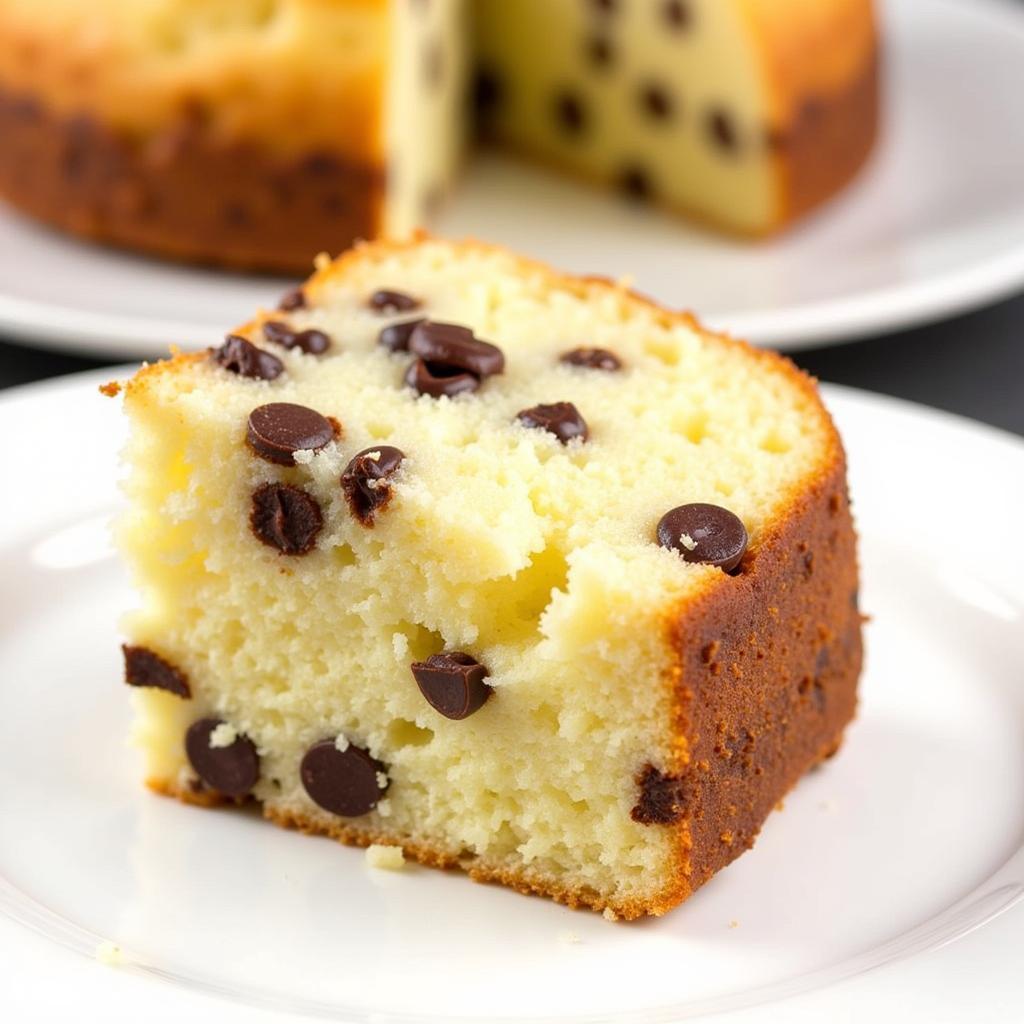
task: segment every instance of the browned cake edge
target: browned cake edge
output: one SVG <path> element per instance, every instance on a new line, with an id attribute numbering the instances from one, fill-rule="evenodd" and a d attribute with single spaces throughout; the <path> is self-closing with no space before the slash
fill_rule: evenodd
<path id="1" fill-rule="evenodd" d="M 264 806 L 263 814 L 277 824 L 358 846 L 382 843 L 401 846 L 409 858 L 431 867 L 462 868 L 476 881 L 494 881 L 524 893 L 547 896 L 570 907 L 609 911 L 624 920 L 666 913 L 753 844 L 764 820 L 806 771 L 838 751 L 845 728 L 855 713 L 862 652 L 856 541 L 847 495 L 845 454 L 830 420 L 827 446 L 815 471 L 797 484 L 745 557 L 737 576 L 720 575 L 701 593 L 664 617 L 665 642 L 675 653 L 673 666 L 662 681 L 673 693 L 676 758 L 661 778 L 637 783 L 638 803 L 659 828 L 675 829 L 676 857 L 671 876 L 648 900 L 617 900 L 535 870 L 491 862 L 394 832 Z M 784 357 L 702 329 L 689 312 L 673 312 L 601 278 L 564 275 L 531 260 L 515 257 L 522 273 L 541 271 L 552 285 L 585 296 L 614 289 L 625 301 L 646 304 L 664 324 L 683 323 L 700 331 L 710 343 L 741 348 L 755 361 L 781 369 L 795 387 L 819 401 L 815 382 Z M 423 232 L 411 240 L 362 243 L 313 276 L 304 289 L 314 306 L 319 283 L 343 274 L 351 262 L 413 247 L 428 238 Z M 206 807 L 231 802 L 194 784 L 182 786 L 168 779 L 148 778 L 152 790 Z M 205 358 L 200 352 L 143 367 L 127 385 L 130 391 L 144 386 L 147 378 Z M 467 239 L 459 248 L 493 252 L 496 247 Z M 238 333 L 249 334 L 255 323 L 239 328 Z"/>
<path id="2" fill-rule="evenodd" d="M 879 131 L 881 88 L 881 55 L 876 45 L 860 72 L 842 89 L 827 95 L 811 95 L 806 98 L 790 128 L 774 140 L 782 202 L 779 227 L 792 223 L 823 204 L 850 183 L 866 162 L 874 147 Z"/>
<path id="3" fill-rule="evenodd" d="M 208 131 L 199 108 L 184 108 L 178 121 L 143 139 L 110 128 L 94 117 L 57 115 L 31 95 L 12 92 L 0 86 L 0 196 L 33 217 L 83 238 L 180 260 L 236 268 L 306 275 L 318 251 L 336 253 L 357 239 L 376 236 L 382 228 L 385 186 L 384 168 L 355 163 L 325 152 L 312 152 L 299 159 L 275 155 L 257 143 L 225 142 Z"/>

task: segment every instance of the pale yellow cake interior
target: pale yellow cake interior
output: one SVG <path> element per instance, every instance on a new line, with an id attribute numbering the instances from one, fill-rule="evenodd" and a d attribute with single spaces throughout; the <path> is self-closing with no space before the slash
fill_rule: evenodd
<path id="1" fill-rule="evenodd" d="M 759 232 L 771 225 L 777 213 L 779 184 L 766 134 L 771 117 L 762 61 L 742 5 L 728 0 L 686 0 L 687 28 L 674 28 L 667 22 L 664 2 L 601 4 L 544 0 L 478 0 L 474 13 L 475 46 L 481 67 L 494 77 L 498 93 L 494 106 L 492 132 L 512 145 L 591 180 L 622 187 L 628 174 L 641 172 L 653 198 L 741 232 Z M 731 149 L 716 143 L 708 122 L 717 110 L 726 114 L 736 135 Z M 583 118 L 577 130 L 568 130 L 557 114 L 559 97 L 571 97 Z M 644 103 L 647 91 L 655 91 L 669 107 L 662 116 L 652 114 Z M 594 47 L 606 47 L 604 63 L 594 61 Z"/>
<path id="2" fill-rule="evenodd" d="M 818 462 L 829 427 L 816 399 L 781 363 L 711 338 L 611 286 L 571 284 L 497 250 L 429 241 L 410 248 L 372 246 L 319 274 L 307 288 L 310 309 L 272 316 L 329 332 L 335 347 L 319 358 L 265 344 L 257 321 L 244 332 L 283 360 L 287 371 L 273 383 L 241 378 L 203 359 L 151 367 L 130 383 L 125 404 L 132 422 L 127 488 L 132 507 L 120 535 L 141 593 L 141 607 L 125 623 L 132 642 L 148 646 L 188 673 L 195 696 L 190 702 L 158 690 L 136 691 L 137 730 L 151 781 L 185 787 L 192 775 L 182 747 L 186 726 L 206 714 L 223 718 L 258 745 L 262 773 L 254 794 L 270 808 L 328 821 L 299 783 L 299 762 L 311 743 L 342 734 L 386 764 L 391 787 L 376 812 L 345 822 L 387 842 L 413 842 L 494 867 L 509 866 L 619 903 L 659 889 L 669 868 L 672 829 L 633 822 L 637 774 L 647 762 L 662 767 L 669 755 L 667 617 L 675 605 L 727 579 L 718 568 L 688 564 L 653 541 L 656 522 L 671 507 L 698 500 L 724 505 L 743 519 L 755 550 L 763 530 Z M 464 324 L 505 351 L 507 370 L 459 399 L 418 397 L 401 383 L 410 355 L 387 353 L 375 343 L 382 325 L 415 315 Z M 340 420 L 345 436 L 292 469 L 255 458 L 244 440 L 251 409 L 274 400 L 301 403 Z M 248 525 L 251 493 L 267 480 L 294 483 L 317 497 L 326 521 L 313 552 L 287 557 L 257 541 Z M 412 677 L 409 663 L 446 649 L 468 651 L 488 668 L 495 693 L 479 712 L 462 722 L 445 719 L 426 703 Z M 356 521 L 343 497 L 338 478 L 354 453 L 377 443 L 397 446 L 406 454 L 390 502 L 370 529 Z M 590 442 L 564 446 L 551 435 L 515 422 L 519 409 L 571 400 L 590 424 Z M 580 346 L 601 346 L 617 352 L 626 369 L 613 374 L 559 365 L 559 353 Z M 378 288 L 399 289 L 423 299 L 422 312 L 388 317 L 367 309 L 367 297 Z"/>

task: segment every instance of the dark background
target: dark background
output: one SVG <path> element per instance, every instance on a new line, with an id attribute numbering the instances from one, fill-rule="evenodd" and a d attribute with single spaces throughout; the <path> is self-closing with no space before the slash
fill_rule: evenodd
<path id="1" fill-rule="evenodd" d="M 1024 435 L 1024 293 L 1013 298 L 965 315 L 920 328 L 843 345 L 805 350 L 794 355 L 795 361 L 820 379 L 885 393 L 965 415 Z M 0 388 L 110 364 L 107 360 L 85 358 L 33 349 L 0 339 Z"/>

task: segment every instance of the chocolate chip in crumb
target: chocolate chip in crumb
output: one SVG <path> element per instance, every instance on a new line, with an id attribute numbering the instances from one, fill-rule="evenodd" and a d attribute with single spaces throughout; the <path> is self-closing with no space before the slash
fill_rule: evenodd
<path id="1" fill-rule="evenodd" d="M 692 26 L 693 15 L 689 0 L 664 0 L 662 7 L 663 16 L 668 25 L 675 30 L 687 30 Z"/>
<path id="2" fill-rule="evenodd" d="M 229 335 L 222 346 L 212 351 L 213 360 L 228 371 L 249 378 L 265 380 L 275 380 L 284 370 L 284 364 L 275 356 L 257 347 L 247 340 L 237 335 Z"/>
<path id="3" fill-rule="evenodd" d="M 738 133 L 732 116 L 726 111 L 720 108 L 715 108 L 708 112 L 707 119 L 707 130 L 714 143 L 723 151 L 731 154 L 736 152 L 739 147 Z"/>
<path id="4" fill-rule="evenodd" d="M 682 779 L 662 772 L 651 764 L 647 764 L 636 779 L 640 792 L 639 800 L 631 811 L 632 819 L 641 824 L 674 824 L 687 816 L 686 788 Z"/>
<path id="5" fill-rule="evenodd" d="M 472 111 L 474 119 L 479 129 L 486 129 L 490 121 L 501 105 L 504 92 L 501 80 L 493 70 L 480 66 L 474 73 L 471 94 Z"/>
<path id="6" fill-rule="evenodd" d="M 585 347 L 580 347 L 564 353 L 560 358 L 560 362 L 567 365 L 610 372 L 618 371 L 623 368 L 623 364 L 619 357 L 609 350 L 601 348 Z"/>
<path id="7" fill-rule="evenodd" d="M 714 565 L 730 573 L 738 566 L 747 548 L 748 536 L 744 524 L 734 513 L 717 505 L 702 503 L 691 503 L 674 508 L 663 516 L 657 525 L 657 540 L 661 546 L 679 553 L 686 562 Z"/>
<path id="8" fill-rule="evenodd" d="M 642 167 L 636 166 L 625 168 L 619 177 L 619 186 L 624 195 L 628 198 L 635 201 L 647 200 L 652 196 L 653 188 L 649 174 Z"/>
<path id="9" fill-rule="evenodd" d="M 223 795 L 237 799 L 247 795 L 259 779 L 259 757 L 254 744 L 248 737 L 235 733 L 230 741 L 222 745 L 218 741 L 217 731 L 227 724 L 216 718 L 204 718 L 193 723 L 186 732 L 185 745 L 187 756 L 194 770 L 206 785 Z"/>
<path id="10" fill-rule="evenodd" d="M 553 109 L 556 122 L 565 133 L 574 136 L 580 135 L 585 131 L 587 123 L 586 111 L 580 98 L 574 94 L 567 92 L 563 92 L 555 95 Z"/>
<path id="11" fill-rule="evenodd" d="M 373 293 L 370 298 L 368 304 L 371 309 L 377 312 L 386 313 L 405 312 L 419 309 L 422 304 L 421 300 L 405 293 L 396 290 L 382 289 Z"/>
<path id="12" fill-rule="evenodd" d="M 425 320 L 417 324 L 411 333 L 408 342 L 408 350 L 430 364 L 438 364 L 466 371 L 482 378 L 503 372 L 505 364 L 504 355 L 497 346 L 475 338 L 472 330 L 460 325 L 434 322 Z"/>
<path id="13" fill-rule="evenodd" d="M 307 492 L 297 487 L 275 483 L 262 484 L 253 494 L 250 518 L 250 526 L 257 539 L 286 555 L 302 555 L 311 551 L 324 522 L 318 502 Z"/>
<path id="14" fill-rule="evenodd" d="M 291 346 L 294 333 L 291 327 L 286 323 L 279 321 L 266 321 L 262 326 L 263 333 L 266 340 L 272 343 L 287 347 Z"/>
<path id="15" fill-rule="evenodd" d="M 474 392 L 479 389 L 481 383 L 480 378 L 473 374 L 449 365 L 429 363 L 422 359 L 417 359 L 410 366 L 405 374 L 404 383 L 420 394 L 425 394 L 434 397 L 454 397 L 459 394 Z"/>
<path id="16" fill-rule="evenodd" d="M 192 696 L 187 676 L 179 669 L 151 650 L 142 646 L 123 644 L 122 649 L 125 667 L 125 682 L 131 686 L 161 689 L 187 699 Z"/>
<path id="17" fill-rule="evenodd" d="M 351 510 L 356 519 L 365 526 L 372 526 L 376 512 L 385 507 L 392 497 L 392 489 L 388 481 L 394 476 L 404 459 L 404 454 L 400 449 L 390 446 L 382 445 L 363 450 L 355 455 L 345 468 L 340 481 L 342 489 Z"/>
<path id="18" fill-rule="evenodd" d="M 491 695 L 492 689 L 485 681 L 488 674 L 487 669 L 471 656 L 463 652 L 447 652 L 430 656 L 426 661 L 412 663 L 411 670 L 420 691 L 431 706 L 443 716 L 452 720 L 463 720 L 479 710 Z"/>
<path id="19" fill-rule="evenodd" d="M 300 766 L 300 777 L 305 791 L 318 806 L 330 813 L 345 817 L 359 817 L 372 811 L 387 790 L 389 784 L 385 766 L 370 755 L 368 751 L 349 742 L 343 745 L 334 740 L 325 738 L 311 746 L 304 756 Z"/>
<path id="20" fill-rule="evenodd" d="M 278 309 L 286 312 L 306 308 L 307 305 L 305 292 L 301 287 L 297 287 L 286 292 L 279 301 Z"/>
<path id="21" fill-rule="evenodd" d="M 408 352 L 409 337 L 417 325 L 424 322 L 422 318 L 394 323 L 383 328 L 378 335 L 378 344 L 390 352 Z"/>
<path id="22" fill-rule="evenodd" d="M 661 121 L 667 121 L 673 116 L 676 104 L 667 89 L 656 83 L 649 83 L 640 90 L 640 101 L 644 110 L 651 118 Z"/>
<path id="23" fill-rule="evenodd" d="M 614 49 L 610 40 L 601 34 L 590 38 L 586 43 L 586 57 L 595 68 L 604 69 L 610 67 L 614 59 Z"/>
<path id="24" fill-rule="evenodd" d="M 307 354 L 317 355 L 321 354 L 331 346 L 331 339 L 327 334 L 317 329 L 307 329 L 297 332 L 288 325 L 279 321 L 268 321 L 263 324 L 263 332 L 266 339 L 271 342 L 291 350 L 296 348 Z"/>
<path id="25" fill-rule="evenodd" d="M 563 445 L 577 438 L 584 442 L 588 440 L 589 431 L 586 423 L 574 404 L 567 402 L 559 402 L 551 404 L 542 404 L 520 411 L 517 415 L 517 419 L 528 427 L 542 429 L 554 435 Z"/>
<path id="26" fill-rule="evenodd" d="M 295 465 L 294 454 L 299 451 L 318 451 L 335 438 L 335 426 L 323 415 L 307 407 L 291 403 L 270 403 L 256 408 L 249 415 L 247 429 L 247 442 L 254 453 L 265 460 L 282 465 Z"/>

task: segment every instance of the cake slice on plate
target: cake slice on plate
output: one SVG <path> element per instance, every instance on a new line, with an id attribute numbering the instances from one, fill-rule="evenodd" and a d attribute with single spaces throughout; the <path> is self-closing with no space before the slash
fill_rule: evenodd
<path id="1" fill-rule="evenodd" d="M 670 312 L 604 279 L 570 278 L 491 246 L 422 239 L 361 245 L 320 269 L 279 311 L 260 314 L 215 349 L 144 367 L 126 385 L 130 506 L 120 536 L 142 598 L 126 625 L 125 663 L 150 787 L 195 803 L 257 800 L 271 820 L 356 844 L 397 844 L 412 858 L 629 919 L 671 909 L 752 844 L 767 814 L 804 772 L 836 750 L 855 708 L 861 648 L 855 549 L 841 443 L 812 382 L 781 357 L 703 331 L 690 315 Z"/>

